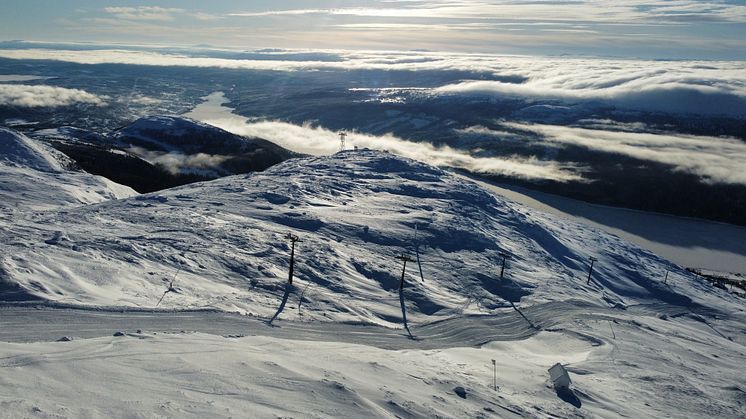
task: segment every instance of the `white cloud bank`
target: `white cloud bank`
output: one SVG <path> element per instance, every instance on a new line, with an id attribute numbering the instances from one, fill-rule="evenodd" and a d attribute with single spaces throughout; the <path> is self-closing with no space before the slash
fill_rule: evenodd
<path id="1" fill-rule="evenodd" d="M 127 150 L 153 164 L 160 165 L 173 174 L 186 173 L 205 174 L 209 175 L 216 171 L 221 173 L 220 165 L 231 157 L 220 155 L 214 155 L 203 153 L 199 153 L 188 155 L 176 152 L 163 152 L 148 150 L 141 147 L 133 146 Z"/>
<path id="2" fill-rule="evenodd" d="M 583 180 L 572 169 L 555 162 L 516 156 L 512 158 L 486 157 L 478 157 L 470 155 L 466 152 L 445 146 L 437 147 L 429 143 L 407 141 L 392 135 L 374 136 L 350 131 L 347 137 L 347 146 L 383 150 L 438 166 L 459 168 L 478 173 L 490 173 L 532 180 L 549 179 L 562 182 Z M 247 121 L 237 116 L 223 117 L 202 121 L 239 135 L 263 138 L 296 152 L 317 155 L 331 154 L 339 150 L 339 133 L 320 127 L 316 127 L 306 124 L 302 126 L 278 121 Z"/>
<path id="3" fill-rule="evenodd" d="M 497 97 L 514 97 L 534 99 L 555 99 L 572 102 L 596 101 L 609 106 L 638 110 L 746 117 L 746 73 L 741 62 L 640 61 L 592 59 L 529 59 L 521 57 L 513 59 L 512 72 L 526 78 L 526 82 L 519 84 L 485 80 L 469 80 L 436 88 L 433 93 L 440 95 L 488 96 Z"/>
<path id="4" fill-rule="evenodd" d="M 699 176 L 706 182 L 746 185 L 746 143 L 736 139 L 699 136 L 626 132 L 618 132 L 562 126 L 503 122 L 504 126 L 511 128 L 538 134 L 542 137 L 540 141 L 558 144 L 566 144 L 580 146 L 593 150 L 624 155 L 638 159 L 671 165 L 677 170 Z M 495 131 L 495 137 L 504 135 L 503 131 Z M 486 134 L 484 129 L 479 133 Z"/>
<path id="5" fill-rule="evenodd" d="M 492 80 L 467 80 L 429 90 L 434 95 L 488 96 L 499 97 L 507 96 L 534 99 L 551 99 L 576 102 L 598 101 L 605 105 L 637 110 L 746 117 L 746 72 L 741 61 L 670 61 L 510 56 L 424 52 L 369 52 L 296 50 L 292 52 L 322 52 L 339 56 L 338 61 L 318 61 L 283 59 L 281 54 L 289 51 L 257 51 L 267 59 L 232 59 L 164 53 L 154 51 L 17 49 L 13 50 L 0 50 L 0 57 L 16 59 L 46 59 L 88 64 L 110 63 L 159 66 L 210 67 L 234 69 L 285 71 L 346 70 L 409 71 L 462 71 L 479 73 L 497 78 L 510 78 L 524 79 L 524 83 L 509 83 Z"/>
<path id="6" fill-rule="evenodd" d="M 12 84 L 0 84 L 0 106 L 9 106 L 33 108 L 38 107 L 55 107 L 68 106 L 79 103 L 96 105 L 101 106 L 105 105 L 105 98 L 77 89 L 71 89 L 52 86 L 34 85 Z"/>

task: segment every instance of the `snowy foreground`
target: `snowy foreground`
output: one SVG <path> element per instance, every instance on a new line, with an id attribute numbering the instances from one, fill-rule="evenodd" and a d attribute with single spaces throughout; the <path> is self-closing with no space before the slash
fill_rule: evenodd
<path id="1" fill-rule="evenodd" d="M 0 138 L 2 181 L 0 263 L 0 345 L 0 416 L 77 417 L 229 417 L 338 417 L 685 416 L 737 417 L 746 415 L 746 304 L 743 299 L 699 281 L 676 265 L 609 234 L 522 207 L 440 169 L 382 152 L 348 151 L 333 156 L 290 160 L 259 174 L 235 176 L 142 196 L 82 172 L 68 172 L 55 154 L 23 136 L 5 130 Z M 560 398 L 550 386 L 547 369 L 558 361 L 570 370 L 574 393 Z M 294 284 L 287 287 L 288 231 L 299 236 Z M 402 252 L 411 256 L 403 292 L 398 291 Z M 501 252 L 510 255 L 504 277 L 500 279 Z M 491 359 L 496 359 L 497 389 L 493 388 Z M 598 259 L 588 281 L 590 257 Z"/>
<path id="2" fill-rule="evenodd" d="M 694 315 L 661 315 L 668 308 L 661 306 L 648 312 L 589 309 L 525 339 L 491 342 L 477 346 L 452 347 L 449 339 L 442 349 L 416 349 L 418 343 L 401 334 L 379 348 L 375 330 L 349 325 L 347 334 L 338 326 L 325 333 L 322 328 L 304 332 L 296 323 L 287 325 L 299 338 L 275 337 L 287 324 L 275 328 L 246 321 L 246 329 L 257 336 L 229 337 L 204 333 L 167 333 L 144 330 L 130 334 L 50 343 L 0 343 L 0 416 L 77 417 L 279 417 L 549 417 L 599 416 L 604 417 L 738 417 L 746 414 L 746 388 L 742 377 L 745 360 L 743 318 L 715 321 L 714 328 L 739 340 L 725 339 Z M 549 385 L 547 368 L 557 362 L 567 365 L 574 383 L 575 399 L 561 400 Z M 496 360 L 498 390 L 493 390 L 491 358 Z M 460 333 L 469 342 L 476 337 L 467 326 Z M 527 319 L 537 321 L 543 317 L 526 310 Z M 441 343 L 437 337 L 427 335 L 421 342 Z M 457 387 L 463 388 L 465 399 L 458 395 Z M 408 349 L 396 349 L 397 342 Z"/>

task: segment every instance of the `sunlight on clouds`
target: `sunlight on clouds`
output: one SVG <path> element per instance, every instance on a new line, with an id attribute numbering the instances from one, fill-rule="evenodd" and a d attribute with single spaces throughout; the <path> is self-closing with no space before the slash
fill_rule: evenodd
<path id="1" fill-rule="evenodd" d="M 439 96 L 473 96 L 554 99 L 573 103 L 586 102 L 600 102 L 607 106 L 638 110 L 713 115 L 721 114 L 738 117 L 746 117 L 746 74 L 740 61 L 669 61 L 516 56 L 427 52 L 308 50 L 253 51 L 253 55 L 261 55 L 264 59 L 233 59 L 190 56 L 186 54 L 166 54 L 154 51 L 97 50 L 0 49 L 0 57 L 16 59 L 46 59 L 88 64 L 110 63 L 161 66 L 211 67 L 235 69 L 285 71 L 320 70 L 435 71 L 455 71 L 470 72 L 482 78 L 494 77 L 500 80 L 516 79 L 513 83 L 494 80 L 468 80 L 431 89 L 428 94 Z M 301 59 L 283 58 L 279 55 L 289 53 L 301 54 Z M 306 60 L 322 53 L 333 60 Z"/>
<path id="2" fill-rule="evenodd" d="M 574 181 L 582 181 L 582 177 L 576 174 L 573 167 L 565 166 L 560 163 L 516 156 L 511 158 L 491 157 L 475 157 L 466 152 L 446 146 L 435 146 L 429 143 L 407 141 L 392 135 L 374 136 L 356 132 L 349 132 L 347 139 L 348 146 L 389 151 L 393 153 L 439 166 L 461 168 L 477 173 L 488 173 L 532 180 L 550 179 L 561 182 Z M 316 127 L 309 124 L 297 125 L 279 121 L 265 121 L 247 122 L 236 116 L 218 118 L 202 121 L 239 135 L 263 138 L 296 152 L 317 155 L 325 155 L 335 153 L 339 148 L 339 134 L 322 127 Z"/>
<path id="3" fill-rule="evenodd" d="M 698 175 L 707 183 L 746 184 L 746 143 L 738 139 L 683 135 L 679 134 L 662 134 L 627 132 L 620 132 L 552 125 L 503 122 L 502 126 L 537 134 L 541 137 L 535 141 L 554 143 L 562 145 L 574 145 L 597 151 L 624 155 L 638 159 L 671 165 L 679 171 Z M 499 131 L 494 134 L 498 136 L 504 135 Z M 482 129 L 481 134 L 489 133 Z"/>
<path id="4" fill-rule="evenodd" d="M 499 1 L 415 1 L 401 2 L 380 2 L 383 7 L 343 7 L 300 9 L 281 9 L 230 13 L 229 16 L 242 17 L 316 15 L 322 14 L 326 15 L 393 18 L 499 20 L 532 21 L 564 21 L 606 23 L 641 23 L 652 22 L 676 24 L 688 20 L 712 21 L 716 20 L 742 22 L 746 21 L 746 6 L 724 2 L 683 0 L 674 2 L 660 1 L 638 1 L 611 2 L 600 0 L 590 0 L 567 2 Z"/>
<path id="5" fill-rule="evenodd" d="M 106 105 L 105 101 L 105 97 L 98 96 L 78 89 L 72 89 L 50 86 L 23 85 L 11 84 L 0 84 L 0 105 L 5 106 L 25 107 L 29 108 L 42 107 L 53 107 L 68 106 L 79 103 L 102 106 Z"/>

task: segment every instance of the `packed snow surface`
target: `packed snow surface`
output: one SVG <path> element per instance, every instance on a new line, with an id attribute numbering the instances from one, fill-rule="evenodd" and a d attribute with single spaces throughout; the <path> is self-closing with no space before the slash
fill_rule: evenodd
<path id="1" fill-rule="evenodd" d="M 300 323 L 283 321 L 279 327 L 269 327 L 260 321 L 212 313 L 152 313 L 70 312 L 64 310 L 12 312 L 8 324 L 17 336 L 27 338 L 39 329 L 38 319 L 50 330 L 57 324 L 58 336 L 47 342 L 0 344 L 0 416 L 19 417 L 427 417 L 742 417 L 746 412 L 746 388 L 742 376 L 746 354 L 744 350 L 743 315 L 714 321 L 717 330 L 686 310 L 663 304 L 619 310 L 610 308 L 567 304 L 525 309 L 525 319 L 507 314 L 487 328 L 476 327 L 493 316 L 457 318 L 458 323 L 440 328 L 438 323 L 413 328 L 414 340 L 383 327 L 330 323 Z M 571 374 L 573 393 L 559 398 L 549 383 L 548 367 L 560 361 Z M 497 337 L 503 330 L 533 330 L 527 334 Z M 80 334 L 97 333 L 95 338 L 81 339 Z"/>
<path id="2" fill-rule="evenodd" d="M 739 305 L 737 298 L 703 283 L 673 264 L 611 235 L 535 212 L 493 195 L 477 185 L 439 169 L 387 153 L 365 150 L 341 152 L 331 157 L 316 157 L 290 160 L 261 173 L 229 177 L 132 198 L 30 216 L 7 224 L 0 263 L 7 280 L 19 285 L 31 295 L 64 304 L 175 309 L 208 308 L 282 318 L 324 319 L 394 325 L 402 324 L 402 301 L 410 321 L 421 321 L 467 313 L 489 313 L 513 303 L 532 304 L 572 298 L 619 308 L 642 302 L 665 302 L 689 306 Z M 286 234 L 298 234 L 294 285 L 286 286 L 290 247 Z M 404 292 L 399 294 L 402 252 L 414 259 L 407 265 Z M 503 279 L 499 277 L 504 252 L 509 257 Z M 598 258 L 588 281 L 590 257 Z M 662 283 L 666 270 L 670 270 L 668 283 Z"/>

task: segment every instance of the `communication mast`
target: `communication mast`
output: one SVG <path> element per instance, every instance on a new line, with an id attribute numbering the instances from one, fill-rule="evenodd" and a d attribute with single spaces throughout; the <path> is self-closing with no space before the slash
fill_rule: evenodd
<path id="1" fill-rule="evenodd" d="M 346 141 L 347 133 L 343 131 L 342 130 L 339 134 L 340 138 L 340 151 L 344 151 L 346 147 Z"/>

